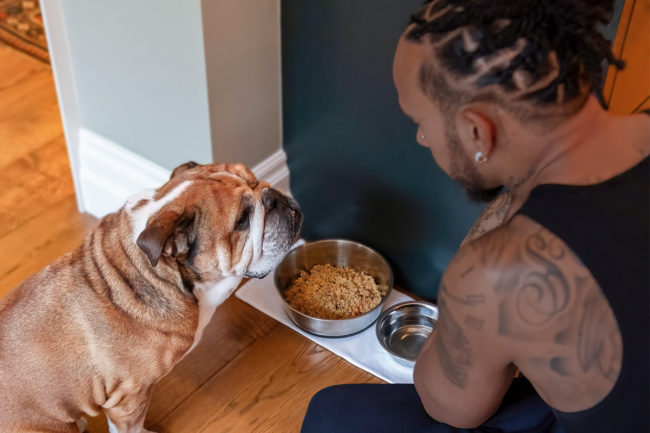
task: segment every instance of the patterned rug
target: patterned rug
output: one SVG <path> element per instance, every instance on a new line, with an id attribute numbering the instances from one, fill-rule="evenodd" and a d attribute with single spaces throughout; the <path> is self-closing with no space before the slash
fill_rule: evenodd
<path id="1" fill-rule="evenodd" d="M 49 56 L 40 7 L 38 0 L 0 0 L 0 40 L 45 62 L 49 62 Z"/>

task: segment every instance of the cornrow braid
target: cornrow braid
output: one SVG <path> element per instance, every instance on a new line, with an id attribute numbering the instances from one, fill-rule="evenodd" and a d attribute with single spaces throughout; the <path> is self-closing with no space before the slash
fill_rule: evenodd
<path id="1" fill-rule="evenodd" d="M 411 26 L 405 35 L 408 40 L 420 42 L 426 37 L 435 48 L 435 57 L 445 73 L 453 79 L 469 79 L 475 89 L 499 89 L 505 96 L 516 95 L 519 101 L 530 101 L 543 105 L 568 102 L 595 92 L 600 96 L 604 74 L 603 62 L 606 61 L 620 69 L 625 64 L 615 57 L 608 42 L 597 28 L 610 21 L 614 0 L 429 0 L 411 19 Z M 421 86 L 427 87 L 445 85 L 440 75 L 433 71 L 420 71 Z M 492 60 L 507 51 L 514 53 L 507 63 Z"/>

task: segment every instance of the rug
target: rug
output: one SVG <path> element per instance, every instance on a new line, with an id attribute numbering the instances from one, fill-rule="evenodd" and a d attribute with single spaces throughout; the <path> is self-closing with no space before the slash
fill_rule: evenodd
<path id="1" fill-rule="evenodd" d="M 39 2 L 38 0 L 0 0 L 0 40 L 42 61 L 49 62 L 49 56 L 43 22 Z"/>

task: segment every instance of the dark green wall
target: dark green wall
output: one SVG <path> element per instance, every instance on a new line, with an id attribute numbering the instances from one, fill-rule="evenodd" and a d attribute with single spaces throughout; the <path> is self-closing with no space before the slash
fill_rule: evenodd
<path id="1" fill-rule="evenodd" d="M 468 202 L 461 190 L 438 168 L 428 150 L 415 143 L 415 126 L 400 112 L 392 79 L 393 49 L 411 14 L 423 0 L 282 0 L 282 19 L 284 143 L 291 172 L 291 189 L 305 212 L 305 237 L 309 240 L 339 237 L 361 241 L 377 249 L 389 259 L 396 273 L 398 284 L 427 298 L 435 298 L 440 277 L 481 207 Z M 615 21 L 602 31 L 613 40 L 623 0 L 616 0 Z"/>
<path id="2" fill-rule="evenodd" d="M 417 145 L 415 139 L 416 128 L 400 111 L 392 79 L 393 49 L 411 14 L 422 0 L 283 0 L 282 5 L 284 141 L 291 173 L 291 190 L 305 212 L 305 237 L 310 240 L 338 237 L 357 240 L 376 248 L 389 259 L 402 286 L 428 298 L 435 298 L 440 277 L 474 219 L 480 211 L 480 207 L 469 203 L 462 192 L 437 166 L 428 150 Z"/>

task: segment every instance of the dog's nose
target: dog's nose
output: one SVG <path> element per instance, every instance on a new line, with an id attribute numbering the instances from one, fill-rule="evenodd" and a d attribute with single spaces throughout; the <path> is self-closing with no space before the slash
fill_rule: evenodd
<path id="1" fill-rule="evenodd" d="M 278 203 L 278 197 L 279 193 L 273 189 L 267 189 L 263 191 L 262 201 L 266 211 L 269 211 L 276 208 Z"/>
<path id="2" fill-rule="evenodd" d="M 298 203 L 293 199 L 283 194 L 277 190 L 270 188 L 264 190 L 262 196 L 262 201 L 265 208 L 267 212 L 268 212 L 278 207 L 282 207 L 287 208 L 294 212 L 299 212 L 300 210 Z"/>

